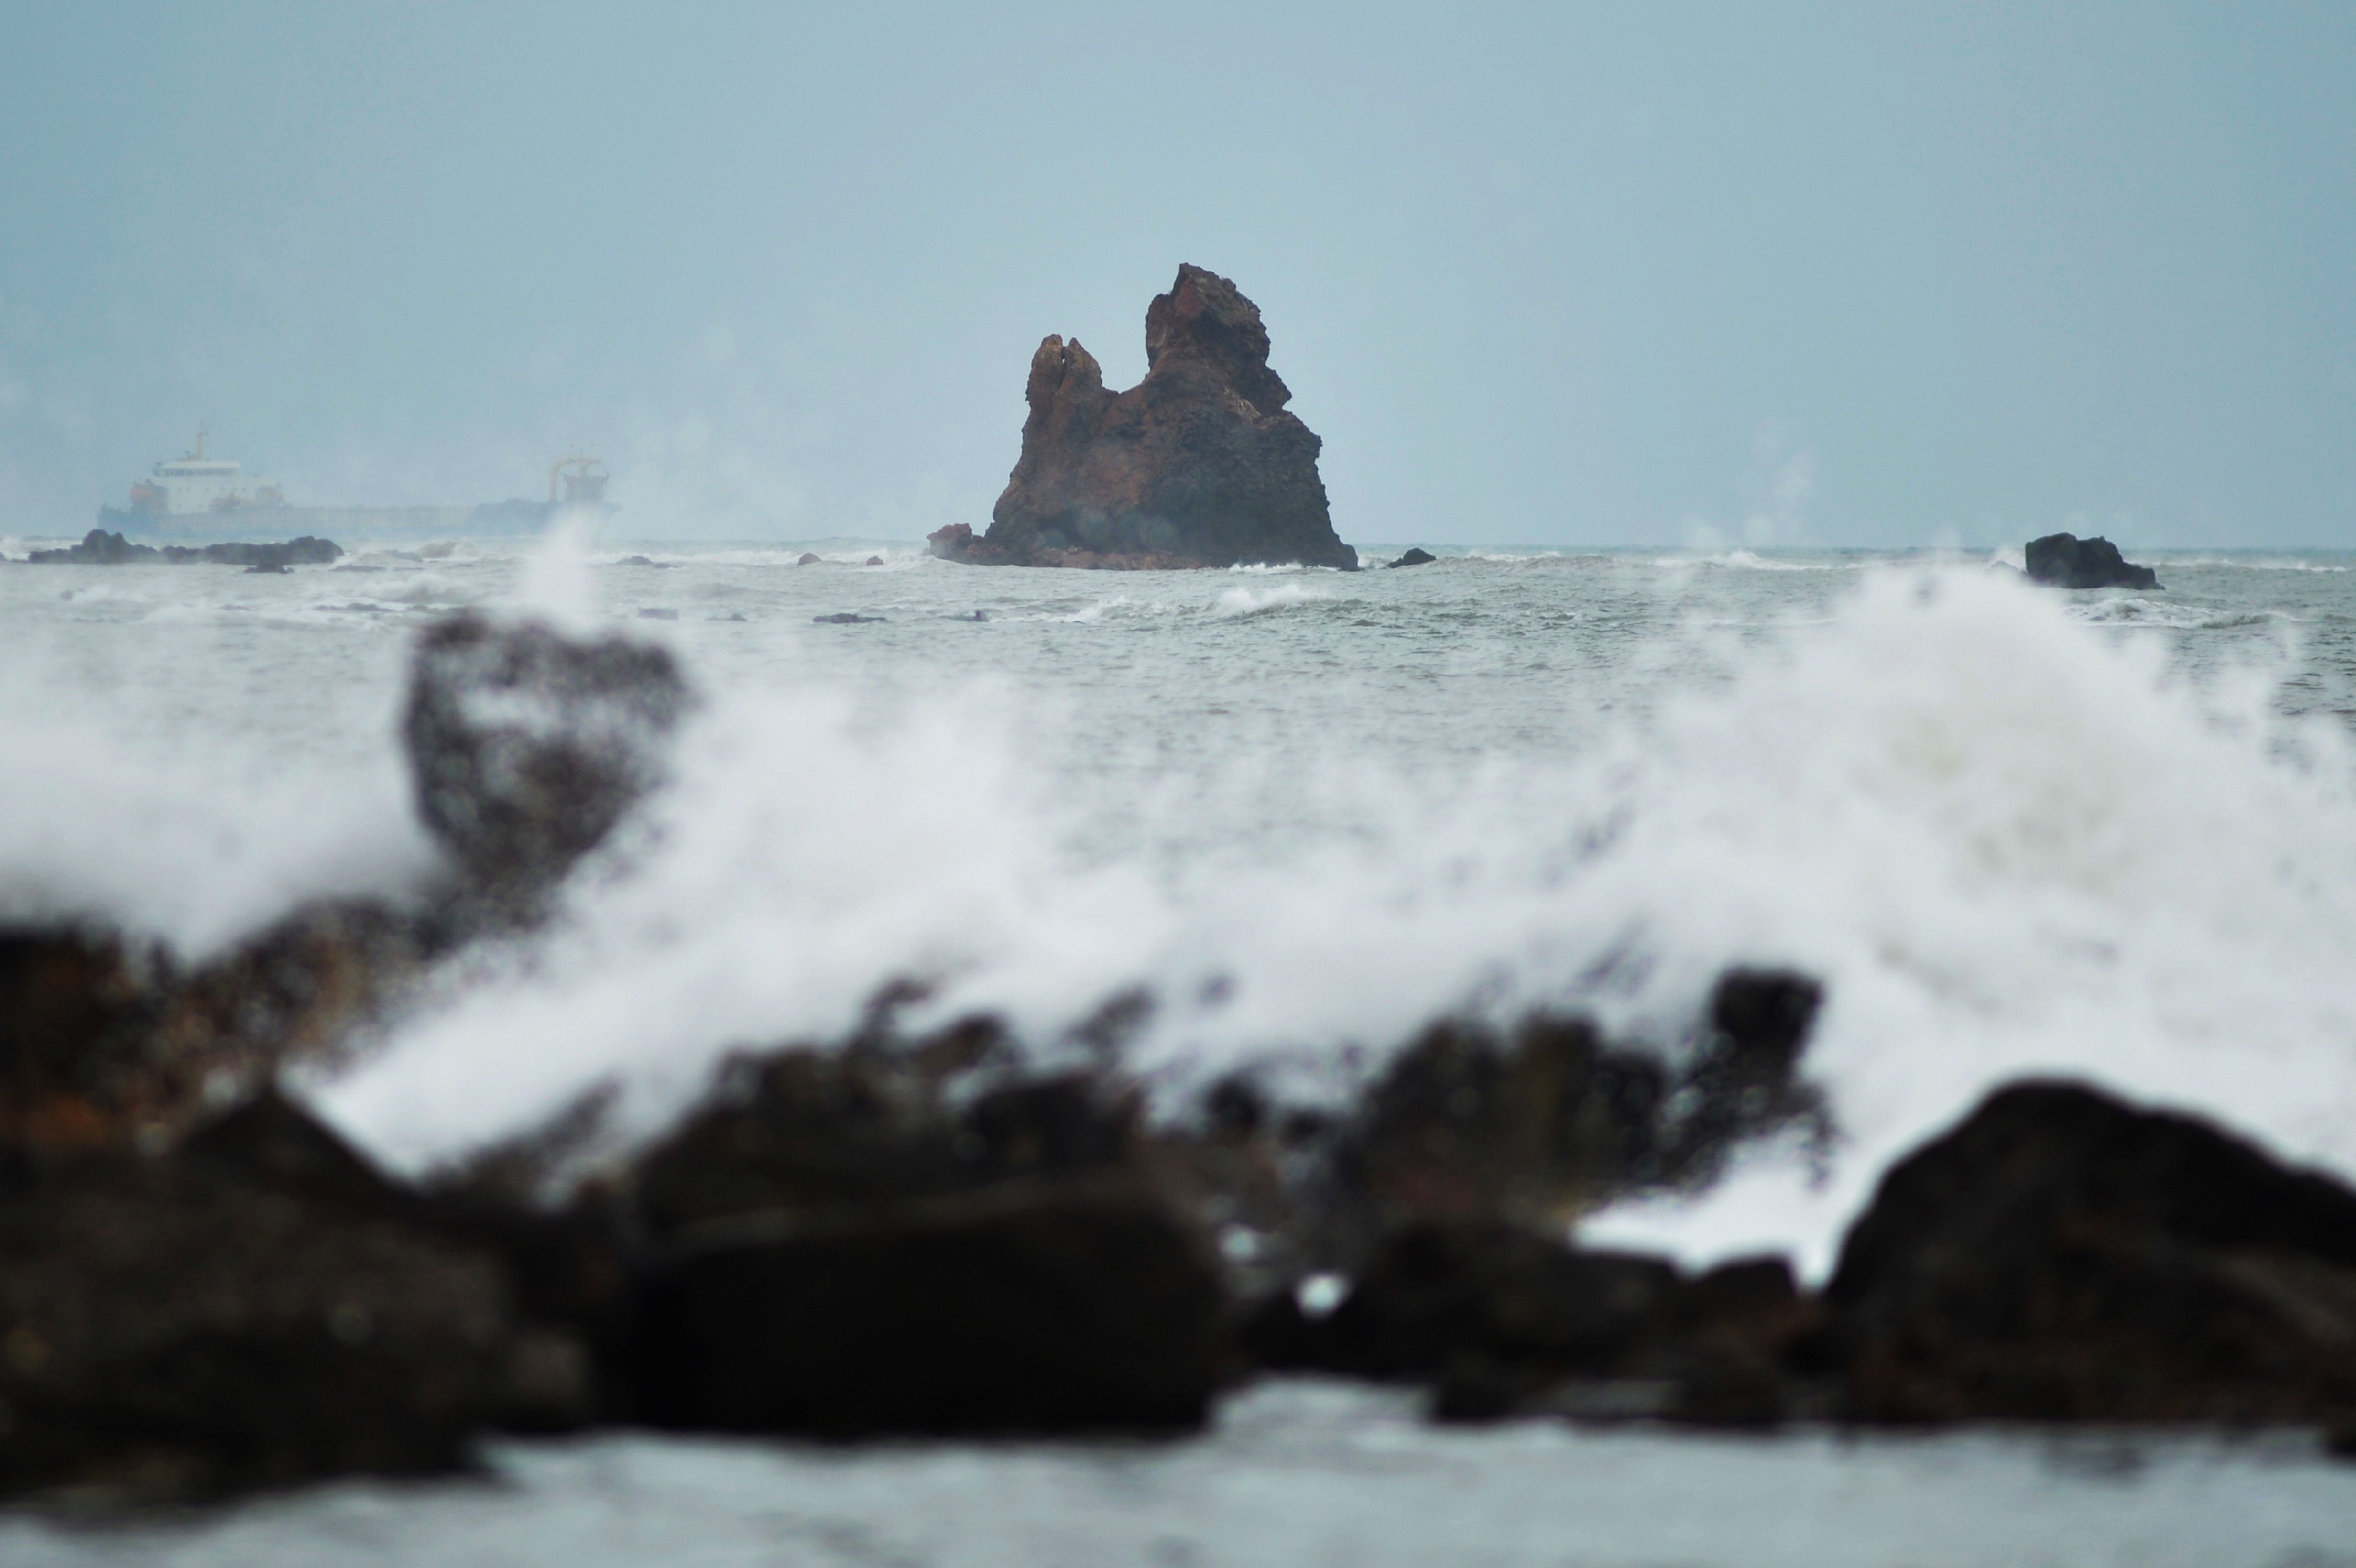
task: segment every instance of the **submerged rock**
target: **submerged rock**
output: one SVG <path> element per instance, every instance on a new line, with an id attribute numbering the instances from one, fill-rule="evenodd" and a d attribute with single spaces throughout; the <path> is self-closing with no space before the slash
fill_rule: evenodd
<path id="1" fill-rule="evenodd" d="M 2161 587 L 2152 569 L 2125 561 L 2118 549 L 2105 539 L 2079 539 L 2065 532 L 2030 541 L 2025 548 L 2026 574 L 2034 581 L 2073 590 L 2117 587 L 2138 590 L 2157 590 Z"/>
<path id="2" fill-rule="evenodd" d="M 615 636 L 576 641 L 541 624 L 499 625 L 469 612 L 439 623 L 420 637 L 403 724 L 419 808 L 427 825 L 451 853 L 471 896 L 510 914 L 532 911 L 581 855 L 596 846 L 664 771 L 664 745 L 688 706 L 688 688 L 668 650 Z"/>
<path id="3" fill-rule="evenodd" d="M 1356 570 L 1356 555 L 1335 536 L 1317 464 L 1321 440 L 1284 407 L 1291 394 L 1268 363 L 1269 341 L 1258 309 L 1228 279 L 1183 264 L 1170 292 L 1154 299 L 1147 315 L 1147 376 L 1138 386 L 1118 395 L 1104 388 L 1100 365 L 1080 344 L 1048 336 L 1031 361 L 1022 453 L 983 538 L 960 523 L 930 536 L 935 555 L 975 564 L 1153 569 L 1289 562 Z"/>
<path id="4" fill-rule="evenodd" d="M 887 618 L 877 616 L 870 616 L 853 613 L 836 613 L 813 616 L 813 623 L 823 624 L 880 624 Z"/>
<path id="5" fill-rule="evenodd" d="M 2255 1147 L 2196 1117 L 2138 1109 L 2080 1083 L 2030 1081 L 1998 1090 L 1960 1125 L 1893 1166 L 1846 1239 L 1826 1297 L 1838 1315 L 1853 1413 L 1867 1420 L 2327 1421 L 2356 1413 L 2356 1191 L 2320 1173 L 2286 1168 Z"/>
<path id="6" fill-rule="evenodd" d="M 1434 562 L 1438 558 L 1419 547 L 1410 549 L 1388 563 L 1388 569 L 1408 568 Z"/>

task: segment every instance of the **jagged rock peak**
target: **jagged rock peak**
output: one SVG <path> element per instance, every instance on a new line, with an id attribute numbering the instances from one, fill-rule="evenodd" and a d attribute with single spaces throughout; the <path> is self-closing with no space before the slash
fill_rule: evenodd
<path id="1" fill-rule="evenodd" d="M 1184 362 L 1209 367 L 1261 414 L 1275 413 L 1290 400 L 1290 389 L 1268 365 L 1271 344 L 1258 307 L 1227 279 L 1189 263 L 1181 265 L 1171 291 L 1153 299 L 1147 313 L 1148 378 Z"/>

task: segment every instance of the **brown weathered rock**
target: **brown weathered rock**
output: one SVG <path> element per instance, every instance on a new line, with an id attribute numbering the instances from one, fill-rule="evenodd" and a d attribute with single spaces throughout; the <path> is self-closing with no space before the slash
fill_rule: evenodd
<path id="1" fill-rule="evenodd" d="M 2255 1147 L 2191 1116 L 2140 1110 L 2083 1084 L 2031 1081 L 1997 1091 L 1958 1126 L 1893 1166 L 1846 1241 L 1826 1299 L 1837 1313 L 1854 1415 L 1869 1420 L 2329 1421 L 2356 1410 L 2356 1192 L 2322 1174 L 2285 1168 Z"/>
<path id="2" fill-rule="evenodd" d="M 307 904 L 194 972 L 180 971 L 160 948 L 140 949 L 106 932 L 66 926 L 0 928 L 0 1145 L 36 1148 L 167 1147 L 211 1105 L 268 1083 L 282 1064 L 332 1056 L 353 1029 L 381 1012 L 420 970 L 431 944 L 417 922 L 380 902 L 347 901 Z"/>
<path id="3" fill-rule="evenodd" d="M 982 539 L 956 524 L 931 536 L 934 554 L 975 564 L 1162 569 L 1289 562 L 1356 570 L 1357 555 L 1335 536 L 1316 462 L 1322 441 L 1283 407 L 1291 394 L 1268 363 L 1269 338 L 1257 307 L 1226 278 L 1183 264 L 1171 292 L 1153 300 L 1147 316 L 1148 374 L 1138 386 L 1118 395 L 1104 388 L 1100 365 L 1078 342 L 1048 336 L 1031 362 L 1022 453 Z"/>

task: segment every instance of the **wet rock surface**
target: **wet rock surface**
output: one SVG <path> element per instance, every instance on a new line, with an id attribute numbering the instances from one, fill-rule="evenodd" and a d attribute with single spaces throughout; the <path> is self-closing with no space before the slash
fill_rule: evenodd
<path id="1" fill-rule="evenodd" d="M 2126 562 L 2116 546 L 2101 538 L 2082 540 L 2065 532 L 2030 541 L 2024 549 L 2027 575 L 2034 581 L 2076 591 L 2113 587 L 2155 591 L 2161 587 L 2152 568 Z"/>
<path id="2" fill-rule="evenodd" d="M 1434 562 L 1439 558 L 1417 546 L 1417 548 L 1411 548 L 1387 564 L 1389 569 L 1408 568 Z"/>
<path id="3" fill-rule="evenodd" d="M 969 525 L 951 525 L 930 536 L 935 555 L 974 564 L 1161 570 L 1285 562 L 1356 570 L 1356 555 L 1335 536 L 1317 464 L 1321 440 L 1285 408 L 1290 391 L 1269 364 L 1269 340 L 1258 308 L 1227 278 L 1183 264 L 1170 292 L 1155 298 L 1147 313 L 1147 376 L 1137 387 L 1117 394 L 1104 387 L 1100 365 L 1079 343 L 1050 335 L 1030 365 L 1022 452 L 986 534 L 977 539 Z"/>
<path id="4" fill-rule="evenodd" d="M 31 551 L 27 559 L 33 564 L 99 565 L 140 564 L 222 564 L 246 567 L 249 571 L 277 573 L 292 566 L 330 564 L 345 553 L 330 540 L 305 536 L 282 543 L 220 543 L 199 547 L 172 546 L 155 547 L 134 543 L 120 533 L 92 528 L 80 544 L 63 549 Z"/>

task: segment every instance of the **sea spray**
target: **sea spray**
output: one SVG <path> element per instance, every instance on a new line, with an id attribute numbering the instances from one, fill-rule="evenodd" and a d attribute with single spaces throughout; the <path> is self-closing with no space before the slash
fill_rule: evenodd
<path id="1" fill-rule="evenodd" d="M 328 1110 L 388 1154 L 423 1163 L 553 1108 L 599 1077 L 625 1083 L 632 1125 L 657 1127 L 697 1091 L 717 1052 L 750 1041 L 839 1032 L 877 987 L 910 975 L 937 982 L 937 1010 L 993 1009 L 1045 1040 L 1119 987 L 1145 985 L 1165 1002 L 1137 1044 L 1135 1066 L 1174 1092 L 1269 1050 L 1380 1051 L 1440 1012 L 1553 1003 L 1595 1010 L 1617 1031 L 1670 1041 L 1719 968 L 1737 960 L 1790 963 L 1826 980 L 1831 1001 L 1809 1060 L 1841 1131 L 1826 1178 L 1795 1159 L 1761 1158 L 1697 1202 L 1605 1216 L 1594 1234 L 1666 1243 L 1692 1255 L 1783 1244 L 1815 1270 L 1886 1159 L 2010 1073 L 2074 1071 L 2152 1099 L 2207 1106 L 2302 1157 L 2356 1167 L 2356 985 L 2341 957 L 2356 918 L 2356 821 L 2340 738 L 2316 731 L 2304 765 L 2273 753 L 2276 725 L 2251 692 L 2170 681 L 2152 647 L 2106 640 L 2020 585 L 1962 571 L 1870 573 L 1826 626 L 1794 629 L 1719 690 L 1686 695 L 1590 758 L 1468 773 L 1449 818 L 1399 817 L 1419 790 L 1361 775 L 1358 835 L 1250 859 L 1206 856 L 1167 876 L 1133 859 L 1075 869 L 1062 850 L 1055 811 L 1015 753 L 1012 720 L 984 703 L 915 702 L 887 733 L 862 732 L 848 696 L 826 691 L 732 692 L 684 738 L 678 784 L 657 802 L 634 859 L 576 885 L 567 922 L 518 964 L 412 1021 L 381 1058 L 323 1093 Z"/>
<path id="2" fill-rule="evenodd" d="M 649 1134 L 696 1096 L 731 1046 L 841 1035 L 880 985 L 913 976 L 936 982 L 931 1017 L 990 1008 L 1044 1046 L 1114 992 L 1144 984 L 1160 1003 L 1130 1051 L 1167 1111 L 1232 1065 L 1280 1054 L 1297 1093 L 1343 1093 L 1434 1015 L 1567 1007 L 1674 1052 L 1714 976 L 1730 963 L 1788 964 L 1825 980 L 1828 1004 L 1804 1065 L 1826 1089 L 1842 1137 L 1821 1185 L 1789 1150 L 1759 1154 L 1697 1203 L 1603 1215 L 1590 1235 L 1662 1240 L 1694 1256 L 1789 1243 L 1815 1269 L 1887 1157 L 2019 1070 L 2079 1072 L 2149 1100 L 2202 1107 L 2297 1157 L 2351 1168 L 2356 816 L 2344 726 L 2282 716 L 2346 705 L 2347 674 L 2332 662 L 2346 574 L 2172 567 L 2183 625 L 2100 623 L 2107 600 L 2035 592 L 1977 563 L 1817 572 L 1662 571 L 1629 556 L 1501 562 L 1351 579 L 1349 613 L 1216 614 L 1233 575 L 1138 574 L 1100 622 L 1000 619 L 999 605 L 1097 603 L 1100 584 L 924 563 L 870 581 L 899 641 L 814 641 L 806 621 L 846 579 L 783 563 L 706 563 L 688 550 L 661 590 L 685 614 L 661 632 L 707 704 L 679 737 L 672 782 L 562 889 L 555 925 L 451 967 L 360 1069 L 314 1092 L 380 1149 L 421 1166 L 543 1115 L 612 1077 L 629 1128 Z M 400 596 L 434 572 L 430 602 L 501 603 L 512 564 L 381 559 L 381 573 L 151 580 L 131 567 L 8 576 L 7 646 L 29 678 L 11 691 L 0 891 L 11 917 L 90 917 L 201 958 L 313 895 L 396 891 L 433 869 L 392 733 L 410 630 L 437 612 Z M 626 618 L 632 566 L 594 579 Z M 704 626 L 701 603 L 742 609 L 749 624 Z M 387 614 L 329 613 L 363 588 Z"/>

